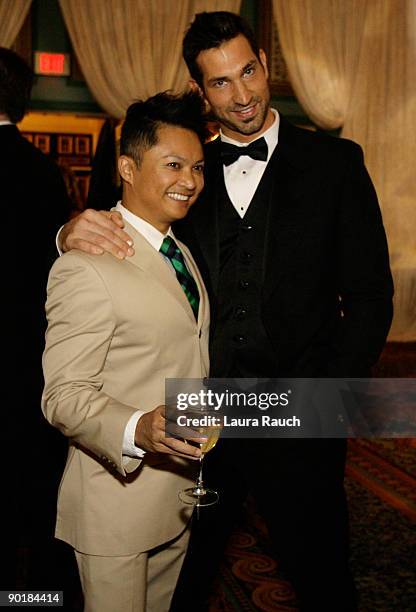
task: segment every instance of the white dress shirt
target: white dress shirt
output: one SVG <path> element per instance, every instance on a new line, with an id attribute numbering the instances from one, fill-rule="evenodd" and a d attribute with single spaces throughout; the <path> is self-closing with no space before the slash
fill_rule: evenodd
<path id="1" fill-rule="evenodd" d="M 268 146 L 268 156 L 266 161 L 256 160 L 246 155 L 242 155 L 233 163 L 227 166 L 223 165 L 225 185 L 227 192 L 234 207 L 241 218 L 244 218 L 248 208 L 262 177 L 264 172 L 278 142 L 278 136 L 280 119 L 278 113 L 275 109 L 271 109 L 275 117 L 274 122 L 259 138 L 264 137 Z M 249 143 L 242 143 L 231 138 L 225 135 L 220 130 L 220 137 L 222 141 L 244 148 L 256 140 L 257 138 Z"/>

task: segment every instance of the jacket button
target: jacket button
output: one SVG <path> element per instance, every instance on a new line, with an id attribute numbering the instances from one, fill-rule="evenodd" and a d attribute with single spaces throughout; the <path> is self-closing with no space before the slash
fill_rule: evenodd
<path id="1" fill-rule="evenodd" d="M 244 261 L 248 261 L 252 259 L 252 254 L 249 252 L 245 251 L 241 253 L 241 260 Z"/>
<path id="2" fill-rule="evenodd" d="M 253 228 L 253 226 L 251 225 L 242 225 L 242 229 L 245 231 L 251 231 Z"/>
<path id="3" fill-rule="evenodd" d="M 239 283 L 239 287 L 242 289 L 246 289 L 248 288 L 250 284 L 249 282 L 244 280 L 240 280 Z"/>
<path id="4" fill-rule="evenodd" d="M 238 345 L 244 345 L 247 341 L 246 337 L 242 335 L 236 335 L 233 337 L 233 341 Z"/>
<path id="5" fill-rule="evenodd" d="M 239 320 L 243 319 L 246 315 L 247 313 L 247 309 L 243 306 L 237 306 L 235 309 L 234 318 L 238 320 Z"/>

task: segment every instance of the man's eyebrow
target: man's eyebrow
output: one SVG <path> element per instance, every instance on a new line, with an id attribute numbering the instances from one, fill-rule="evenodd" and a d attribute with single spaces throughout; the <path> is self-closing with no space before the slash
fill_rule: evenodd
<path id="1" fill-rule="evenodd" d="M 242 73 L 256 65 L 258 62 L 259 61 L 255 58 L 254 58 L 244 66 L 242 70 Z"/>
<path id="2" fill-rule="evenodd" d="M 226 76 L 215 76 L 208 80 L 208 85 L 214 84 L 215 82 L 220 81 L 228 81 L 230 77 Z M 241 70 L 241 74 L 242 73 L 258 64 L 258 62 L 257 58 L 254 58 L 248 62 Z"/>
<path id="3" fill-rule="evenodd" d="M 183 157 L 179 155 L 173 153 L 169 153 L 163 156 L 162 155 L 162 159 L 173 158 L 178 159 L 182 161 L 186 161 L 186 158 Z"/>
<path id="4" fill-rule="evenodd" d="M 208 84 L 212 84 L 218 81 L 227 81 L 230 79 L 226 76 L 215 76 L 208 80 Z"/>
<path id="5" fill-rule="evenodd" d="M 163 156 L 162 155 L 162 159 L 172 158 L 177 159 L 184 162 L 188 161 L 187 158 L 185 158 L 179 155 L 175 154 L 167 154 Z M 201 158 L 201 159 L 194 162 L 192 163 L 197 164 L 204 163 L 204 158 Z"/>

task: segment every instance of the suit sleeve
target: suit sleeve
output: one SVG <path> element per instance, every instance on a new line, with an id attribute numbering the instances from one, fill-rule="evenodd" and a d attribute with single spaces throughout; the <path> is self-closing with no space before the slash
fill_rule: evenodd
<path id="1" fill-rule="evenodd" d="M 372 365 L 376 362 L 384 345 L 391 323 L 393 311 L 392 303 L 393 285 L 389 264 L 388 248 L 380 211 L 375 190 L 365 167 L 361 147 L 350 142 L 351 154 L 346 166 L 340 193 L 337 241 L 337 276 L 343 316 L 339 323 L 333 340 L 332 355 L 328 375 L 333 376 L 368 376 Z"/>
<path id="2" fill-rule="evenodd" d="M 132 458 L 127 464 L 123 463 L 122 450 L 124 432 L 128 421 L 137 409 L 123 404 L 108 396 L 103 390 L 103 375 L 106 359 L 115 330 L 115 322 L 111 298 L 97 270 L 85 259 L 75 253 L 68 253 L 55 262 L 49 277 L 46 309 L 48 324 L 43 362 L 45 385 L 42 400 L 42 409 L 49 422 L 75 443 L 96 455 L 107 467 L 115 469 L 123 475 L 136 469 L 141 461 Z"/>

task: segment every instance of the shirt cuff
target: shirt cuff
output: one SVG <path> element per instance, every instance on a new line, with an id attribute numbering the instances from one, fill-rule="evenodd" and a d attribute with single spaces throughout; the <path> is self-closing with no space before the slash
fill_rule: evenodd
<path id="1" fill-rule="evenodd" d="M 124 457 L 129 458 L 142 458 L 145 454 L 146 451 L 140 448 L 135 445 L 135 433 L 137 424 L 139 420 L 144 413 L 143 411 L 138 410 L 131 416 L 126 426 L 123 438 L 122 453 L 124 462 Z"/>
<path id="2" fill-rule="evenodd" d="M 57 233 L 56 238 L 56 247 L 60 257 L 63 253 L 63 252 L 60 248 L 59 244 L 59 240 L 61 232 L 64 226 L 61 226 Z"/>

